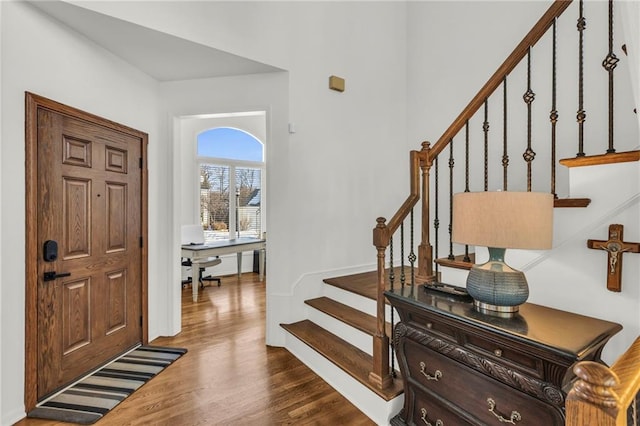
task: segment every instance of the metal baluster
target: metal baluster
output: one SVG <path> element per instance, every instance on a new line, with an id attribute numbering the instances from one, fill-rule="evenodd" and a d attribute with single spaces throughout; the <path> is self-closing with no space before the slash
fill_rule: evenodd
<path id="1" fill-rule="evenodd" d="M 403 221 L 400 226 L 400 237 L 401 241 L 400 244 L 401 256 L 400 254 L 401 260 L 401 266 L 400 277 L 401 287 L 404 288 L 406 284 L 405 266 L 404 249 L 405 244 L 404 231 L 404 221 Z"/>
<path id="2" fill-rule="evenodd" d="M 394 267 L 393 258 L 394 260 L 393 249 L 393 236 L 390 240 L 389 248 L 390 250 L 390 275 L 389 273 L 390 290 L 393 291 L 394 289 L 394 282 L 395 278 Z M 390 373 L 393 378 L 396 378 L 395 363 L 395 351 L 396 350 L 391 350 L 391 358 Z M 394 310 L 392 307 L 390 315 L 391 328 L 393 331 L 395 322 L 394 315 Z M 394 339 L 391 335 L 389 341 L 392 348 L 394 348 Z"/>
<path id="3" fill-rule="evenodd" d="M 484 142 L 484 191 L 488 191 L 488 134 L 489 130 L 488 113 L 488 99 L 485 99 L 484 106 L 484 120 L 483 124 Z"/>
<path id="4" fill-rule="evenodd" d="M 470 192 L 469 181 L 469 163 L 470 159 L 469 152 L 469 121 L 467 120 L 465 124 L 465 192 Z"/>
<path id="5" fill-rule="evenodd" d="M 393 261 L 394 261 L 393 250 L 393 236 L 392 236 L 389 243 L 390 255 L 390 265 L 389 280 L 390 290 L 393 290 L 394 288 L 395 275 Z"/>
<path id="6" fill-rule="evenodd" d="M 453 139 L 451 139 L 449 143 L 449 148 L 450 153 L 449 160 L 449 223 L 448 227 L 449 237 L 449 251 L 448 260 L 453 260 L 456 258 L 453 254 L 452 229 L 452 224 L 453 214 L 452 210 L 453 200 L 453 170 L 454 166 L 453 149 Z"/>
<path id="7" fill-rule="evenodd" d="M 469 124 L 468 119 L 465 125 L 465 192 L 470 192 L 469 185 L 469 128 Z M 469 245 L 465 244 L 465 252 L 463 260 L 465 262 L 471 262 L 469 255 Z"/>
<path id="8" fill-rule="evenodd" d="M 503 153 L 502 157 L 503 175 L 503 190 L 506 191 L 508 184 L 508 169 L 509 161 L 507 143 L 507 103 L 507 77 L 505 77 L 503 81 Z"/>
<path id="9" fill-rule="evenodd" d="M 435 165 L 434 202 L 434 223 L 435 245 L 435 259 L 438 259 L 439 247 L 439 226 L 440 228 L 439 214 L 439 155 L 435 160 Z M 438 277 L 439 265 L 438 263 L 435 263 L 435 276 Z"/>
<path id="10" fill-rule="evenodd" d="M 389 242 L 389 287 L 393 292 L 393 284 L 395 280 L 396 276 L 395 272 L 393 270 L 393 235 Z M 395 347 L 392 334 L 389 340 L 390 345 L 391 343 L 391 365 L 388 367 L 391 371 L 391 377 L 396 378 L 395 359 Z M 391 307 L 391 329 L 393 334 L 393 327 L 394 329 L 395 319 L 393 313 L 394 309 Z"/>
<path id="11" fill-rule="evenodd" d="M 586 113 L 584 109 L 584 31 L 586 28 L 586 20 L 584 17 L 584 4 L 583 0 L 579 0 L 579 16 L 577 26 L 579 33 L 579 67 L 578 92 L 579 102 L 577 114 L 578 130 L 578 150 L 577 157 L 585 156 L 584 149 L 584 123 L 586 119 Z"/>
<path id="12" fill-rule="evenodd" d="M 616 67 L 619 60 L 613 52 L 613 1 L 609 0 L 608 4 L 609 8 L 608 29 L 608 33 L 609 51 L 602 63 L 602 65 L 608 73 L 608 89 L 609 93 L 608 116 L 608 146 L 607 153 L 615 153 L 614 144 L 614 70 Z"/>
<path id="13" fill-rule="evenodd" d="M 556 127 L 559 115 L 558 114 L 556 103 L 557 97 L 557 48 L 556 50 L 557 34 L 556 27 L 557 21 L 557 17 L 554 21 L 552 29 L 552 107 L 550 112 L 551 132 L 551 192 L 556 200 L 557 199 L 556 186 Z"/>
<path id="14" fill-rule="evenodd" d="M 529 47 L 527 57 L 527 90 L 523 96 L 523 100 L 527 105 L 527 148 L 523 154 L 523 158 L 527 163 L 527 191 L 531 191 L 532 169 L 532 162 L 535 158 L 536 153 L 532 149 L 531 145 L 532 133 L 532 103 L 535 99 L 535 94 L 531 89 L 531 47 Z"/>
<path id="15" fill-rule="evenodd" d="M 410 292 L 412 297 L 414 295 L 415 281 L 415 262 L 417 258 L 414 251 L 414 210 L 412 207 L 410 214 L 410 252 L 409 256 L 411 279 L 411 288 Z"/>

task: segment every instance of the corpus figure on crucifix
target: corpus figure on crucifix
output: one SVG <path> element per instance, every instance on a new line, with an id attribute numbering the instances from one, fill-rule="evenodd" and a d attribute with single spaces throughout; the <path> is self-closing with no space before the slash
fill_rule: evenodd
<path id="1" fill-rule="evenodd" d="M 616 292 L 621 292 L 622 256 L 623 252 L 640 253 L 640 243 L 628 243 L 623 241 L 623 225 L 619 224 L 611 224 L 609 227 L 609 239 L 606 241 L 589 239 L 587 242 L 587 247 L 593 249 L 600 249 L 605 250 L 608 254 L 608 260 L 607 289 Z"/>

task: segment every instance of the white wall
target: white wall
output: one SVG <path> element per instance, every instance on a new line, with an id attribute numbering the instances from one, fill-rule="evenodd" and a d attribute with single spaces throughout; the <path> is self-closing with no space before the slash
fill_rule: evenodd
<path id="1" fill-rule="evenodd" d="M 175 220 L 174 224 L 175 250 L 171 250 L 174 256 L 173 282 L 180 282 L 179 253 L 179 226 L 193 220 L 197 215 L 197 206 L 193 172 L 195 157 L 194 121 L 202 121 L 191 118 L 198 115 L 261 110 L 266 111 L 266 134 L 260 135 L 266 140 L 265 151 L 267 165 L 266 178 L 271 191 L 264 194 L 270 200 L 265 205 L 268 219 L 272 214 L 271 206 L 276 204 L 283 205 L 286 201 L 287 192 L 281 189 L 286 178 L 286 168 L 279 159 L 288 159 L 289 139 L 287 131 L 288 109 L 288 73 L 274 73 L 243 76 L 161 83 L 161 94 L 166 116 L 173 118 L 175 136 L 173 143 L 172 185 L 175 189 L 175 198 L 178 202 L 173 207 Z M 269 235 L 269 253 L 268 260 L 270 264 L 286 244 L 286 235 Z M 169 302 L 176 313 L 180 311 L 180 297 L 179 286 L 173 286 Z M 225 273 L 235 270 L 235 259 L 231 269 L 225 263 L 215 268 L 213 273 Z M 174 315 L 172 327 L 168 334 L 174 334 L 180 330 L 180 315 Z M 275 218 L 267 221 L 267 228 L 280 221 Z M 270 273 L 268 287 L 275 280 L 269 265 Z"/>
<path id="2" fill-rule="evenodd" d="M 278 324 L 289 320 L 289 310 L 277 308 L 286 306 L 294 285 L 305 272 L 375 263 L 375 251 L 370 241 L 376 216 L 389 214 L 408 193 L 405 104 L 405 5 L 393 3 L 285 3 L 211 3 L 180 7 L 180 12 L 185 22 L 198 22 L 202 13 L 209 13 L 212 18 L 207 30 L 175 26 L 177 22 L 165 22 L 159 12 L 157 21 L 134 13 L 133 9 L 118 11 L 151 27 L 166 29 L 183 37 L 191 36 L 191 31 L 199 32 L 199 40 L 235 54 L 241 54 L 288 70 L 287 114 L 282 120 L 270 120 L 272 134 L 267 149 L 267 173 L 269 186 L 267 215 L 269 288 L 268 295 L 267 341 L 271 344 L 282 344 L 283 333 Z M 241 89 L 242 82 L 237 83 L 240 95 L 236 97 L 236 86 L 228 86 L 234 96 L 227 99 L 217 99 L 218 93 L 230 93 L 223 79 L 219 82 L 183 82 L 163 84 L 163 89 L 183 96 L 181 110 L 176 100 L 169 101 L 168 108 L 179 115 L 229 111 L 233 107 L 250 109 L 251 96 Z M 328 77 L 333 74 L 346 78 L 346 92 L 340 93 L 328 90 Z M 253 26 L 229 25 L 229 16 L 246 16 L 249 22 L 259 15 L 260 21 Z M 223 37 L 225 44 L 219 44 L 220 27 L 233 34 Z M 296 134 L 287 135 L 287 122 L 295 123 Z M 157 6 L 163 10 L 176 5 L 163 3 Z M 216 94 L 208 100 L 200 94 Z M 205 104 L 209 108 L 193 108 Z M 381 202 L 380 193 L 387 194 Z"/>
<path id="3" fill-rule="evenodd" d="M 171 205 L 169 200 L 162 197 L 158 180 L 158 162 L 161 157 L 163 138 L 158 119 L 157 83 L 107 52 L 52 20 L 28 4 L 20 2 L 2 2 L 1 30 L 2 48 L 1 101 L 2 119 L 1 172 L 2 216 L 2 265 L 16 265 L 1 269 L 1 296 L 0 317 L 2 342 L 0 356 L 2 409 L 0 423 L 9 424 L 24 416 L 24 392 L 25 274 L 25 198 L 24 92 L 29 91 L 149 133 L 149 173 L 151 177 L 149 201 L 149 212 L 162 211 Z M 158 269 L 158 265 L 168 264 L 161 261 L 157 247 L 165 244 L 159 237 L 165 224 L 160 223 L 157 215 L 150 215 L 149 230 L 150 241 L 149 262 L 150 336 L 156 336 L 162 309 L 158 301 L 158 288 L 162 287 L 169 276 Z"/>
<path id="4" fill-rule="evenodd" d="M 22 2 L 2 3 L 2 205 L 12 207 L 2 209 L 3 264 L 24 265 L 24 117 L 24 93 L 25 89 L 150 133 L 149 157 L 150 221 L 149 233 L 150 337 L 174 333 L 179 325 L 179 311 L 175 310 L 177 268 L 179 207 L 172 201 L 179 188 L 176 179 L 174 117 L 236 110 L 265 109 L 269 115 L 268 180 L 269 273 L 267 339 L 270 344 L 282 344 L 284 335 L 277 324 L 288 320 L 288 302 L 294 285 L 304 273 L 375 263 L 371 234 L 377 215 L 389 215 L 405 197 L 407 185 L 405 11 L 404 3 L 312 2 L 307 3 L 131 2 L 89 3 L 86 7 L 101 8 L 112 15 L 129 14 L 133 21 L 247 57 L 287 69 L 286 73 L 160 84 Z M 12 423 L 23 415 L 24 352 L 24 268 L 2 270 L 2 424 Z M 333 74 L 346 78 L 345 93 L 328 90 L 328 77 Z M 294 122 L 298 132 L 288 135 L 288 122 Z"/>

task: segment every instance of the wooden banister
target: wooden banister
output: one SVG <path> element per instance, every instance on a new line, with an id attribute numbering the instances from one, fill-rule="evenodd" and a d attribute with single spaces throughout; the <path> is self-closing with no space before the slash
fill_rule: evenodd
<path id="1" fill-rule="evenodd" d="M 378 220 L 379 224 L 374 230 L 374 246 L 379 247 L 385 247 L 389 245 L 389 240 L 391 236 L 398 228 L 402 222 L 409 214 L 411 210 L 420 199 L 420 165 L 422 160 L 425 156 L 425 151 L 414 151 L 410 151 L 410 194 L 392 218 L 384 225 L 385 231 L 384 233 L 380 231 L 380 220 Z M 380 218 L 383 224 L 385 218 Z"/>
<path id="2" fill-rule="evenodd" d="M 577 363 L 573 370 L 578 378 L 567 396 L 566 403 L 566 426 L 582 426 L 587 425 L 610 426 L 627 426 L 627 409 L 633 402 L 640 389 L 640 371 L 638 367 L 640 363 L 640 337 L 638 337 L 630 347 L 615 363 L 611 368 L 595 362 L 588 361 Z"/>
<path id="3" fill-rule="evenodd" d="M 526 55 L 530 47 L 534 45 L 546 32 L 553 24 L 554 20 L 562 14 L 572 2 L 572 0 L 555 0 L 554 2 L 540 19 L 491 77 L 437 141 L 431 149 L 431 157 L 434 158 L 445 148 L 451 139 L 455 137 L 465 124 L 478 110 L 483 105 L 485 101 L 502 83 L 504 79 L 519 63 Z"/>

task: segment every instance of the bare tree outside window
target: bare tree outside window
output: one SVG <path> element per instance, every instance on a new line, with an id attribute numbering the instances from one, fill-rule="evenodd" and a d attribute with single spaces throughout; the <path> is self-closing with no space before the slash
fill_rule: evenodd
<path id="1" fill-rule="evenodd" d="M 204 164 L 200 167 L 201 179 L 200 193 L 201 207 L 201 222 L 204 228 L 209 230 L 228 231 L 229 227 L 229 167 Z"/>
<path id="2" fill-rule="evenodd" d="M 261 208 L 262 192 L 262 179 L 264 167 L 264 148 L 261 142 L 251 135 L 238 129 L 219 127 L 198 134 L 199 180 L 200 220 L 205 232 L 205 242 L 238 237 L 262 237 L 263 212 Z"/>

